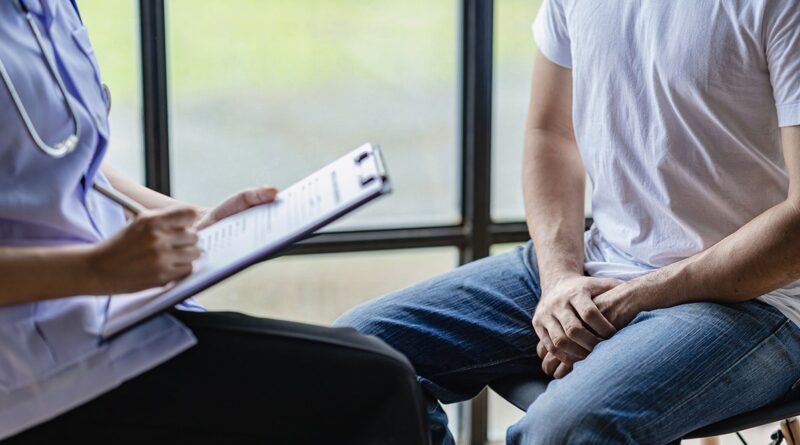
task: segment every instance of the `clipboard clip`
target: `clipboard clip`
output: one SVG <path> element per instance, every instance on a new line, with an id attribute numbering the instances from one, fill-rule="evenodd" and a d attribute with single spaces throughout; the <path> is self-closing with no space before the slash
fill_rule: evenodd
<path id="1" fill-rule="evenodd" d="M 362 187 L 366 186 L 376 180 L 387 180 L 387 175 L 382 154 L 379 146 L 374 144 L 370 144 L 368 149 L 358 154 L 354 159 L 355 163 L 359 168 L 359 179 Z M 368 159 L 373 159 L 372 163 L 367 162 Z M 372 168 L 369 168 L 371 163 Z"/>

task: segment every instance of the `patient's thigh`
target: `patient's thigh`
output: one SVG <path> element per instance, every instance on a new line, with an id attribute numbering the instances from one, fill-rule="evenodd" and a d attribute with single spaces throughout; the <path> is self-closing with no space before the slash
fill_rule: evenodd
<path id="1" fill-rule="evenodd" d="M 535 349 L 538 340 L 531 326 L 532 314 L 540 296 L 539 277 L 533 250 L 530 244 L 526 247 L 520 247 L 510 252 L 478 261 L 442 275 L 359 306 L 342 316 L 335 324 L 341 326 L 352 326 L 364 333 L 377 336 L 408 357 L 421 377 L 452 389 L 461 395 L 439 393 L 440 399 L 460 399 L 477 391 L 489 381 L 501 375 L 522 372 L 538 372 L 539 364 Z"/>
<path id="2" fill-rule="evenodd" d="M 572 373 L 562 379 L 551 382 L 547 390 L 529 409 L 524 420 L 510 430 L 510 443 L 582 443 L 584 439 L 596 443 L 664 443 L 676 439 L 701 426 L 759 407 L 783 397 L 800 377 L 800 329 L 775 309 L 757 300 L 736 304 L 694 303 L 642 313 L 610 339 L 600 343 L 586 359 L 576 364 Z M 538 440 L 542 434 L 551 435 L 549 440 Z"/>

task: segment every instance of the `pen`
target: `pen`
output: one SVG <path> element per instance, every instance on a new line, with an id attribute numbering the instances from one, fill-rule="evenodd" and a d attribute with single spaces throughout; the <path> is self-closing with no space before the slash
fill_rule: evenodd
<path id="1" fill-rule="evenodd" d="M 135 216 L 140 214 L 146 210 L 142 205 L 123 194 L 111 188 L 108 188 L 96 182 L 93 185 L 93 189 L 130 212 Z M 200 248 L 203 259 L 207 256 L 207 249 L 201 245 Z"/>
<path id="2" fill-rule="evenodd" d="M 96 182 L 92 185 L 94 189 L 101 194 L 130 212 L 134 215 L 138 215 L 146 210 L 142 205 L 119 192 L 113 189 L 104 186 Z"/>

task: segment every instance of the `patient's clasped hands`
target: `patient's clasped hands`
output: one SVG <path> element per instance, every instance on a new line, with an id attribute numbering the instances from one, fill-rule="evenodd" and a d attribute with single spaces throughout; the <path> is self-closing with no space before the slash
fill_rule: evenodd
<path id="1" fill-rule="evenodd" d="M 572 369 L 573 364 L 587 357 L 597 343 L 612 336 L 620 328 L 627 324 L 632 317 L 626 305 L 619 305 L 621 294 L 617 292 L 610 292 L 622 284 L 620 280 L 574 275 L 555 280 L 551 285 L 543 288 L 541 297 L 532 321 L 535 330 L 540 340 L 537 346 L 537 354 L 542 360 L 542 369 L 546 374 L 555 378 L 561 378 L 567 375 Z"/>

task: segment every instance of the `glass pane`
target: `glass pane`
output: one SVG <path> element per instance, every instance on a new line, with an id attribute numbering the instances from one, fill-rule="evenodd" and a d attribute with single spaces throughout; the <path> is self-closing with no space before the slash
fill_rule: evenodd
<path id="1" fill-rule="evenodd" d="M 494 392 L 490 390 L 488 406 L 489 407 L 488 434 L 488 438 L 490 442 L 494 442 L 505 443 L 506 432 L 509 427 L 520 420 L 524 416 L 524 412 L 508 402 Z"/>
<path id="2" fill-rule="evenodd" d="M 448 417 L 449 422 L 448 425 L 456 443 L 457 444 L 461 445 L 460 439 L 462 428 L 462 421 L 468 421 L 468 419 L 463 419 L 464 415 L 462 413 L 466 412 L 467 402 L 457 403 L 447 405 L 443 405 L 443 408 Z"/>
<path id="3" fill-rule="evenodd" d="M 495 3 L 495 47 L 494 92 L 492 208 L 492 216 L 495 221 L 515 221 L 524 219 L 521 177 L 521 164 L 524 136 L 524 128 L 528 107 L 532 69 L 536 48 L 531 29 L 532 24 L 542 0 L 500 0 Z M 590 214 L 591 185 L 587 183 L 586 203 L 587 215 Z"/>
<path id="4" fill-rule="evenodd" d="M 235 6 L 214 0 L 175 0 L 168 2 L 172 134 L 173 184 L 176 197 L 210 206 L 240 188 L 267 182 L 283 188 L 366 141 L 382 144 L 396 192 L 347 220 L 346 227 L 455 223 L 457 219 L 457 153 L 455 145 L 456 91 L 456 0 L 439 2 L 378 0 L 374 1 L 271 0 L 238 2 Z"/>
<path id="5" fill-rule="evenodd" d="M 83 20 L 89 31 L 101 69 L 102 77 L 112 92 L 112 109 L 110 115 L 111 135 L 109 149 L 106 159 L 114 167 L 140 182 L 144 182 L 144 163 L 143 134 L 141 114 L 140 65 L 138 15 L 137 1 L 80 0 L 80 9 Z"/>
<path id="6" fill-rule="evenodd" d="M 438 248 L 371 252 L 292 256 L 286 256 L 257 265 L 210 289 L 199 296 L 199 301 L 212 310 L 233 310 L 266 317 L 327 325 L 348 309 L 360 303 L 452 269 L 457 265 L 458 256 L 455 248 Z"/>

